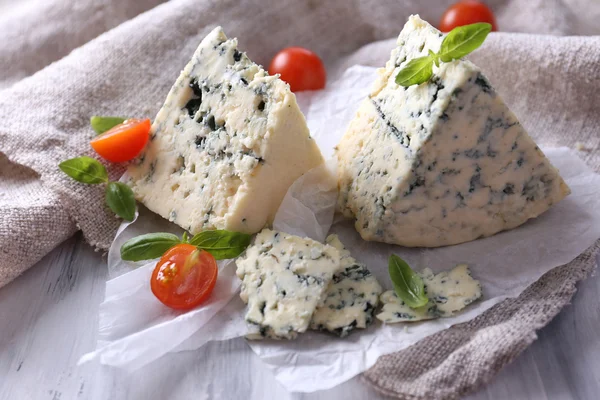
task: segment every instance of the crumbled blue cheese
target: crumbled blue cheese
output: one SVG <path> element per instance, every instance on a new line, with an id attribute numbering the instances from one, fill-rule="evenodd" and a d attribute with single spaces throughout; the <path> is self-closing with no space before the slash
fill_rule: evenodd
<path id="1" fill-rule="evenodd" d="M 482 294 L 480 282 L 472 278 L 467 264 L 460 264 L 449 271 L 445 271 L 435 274 L 428 268 L 424 269 L 421 274 L 426 290 L 426 294 L 436 306 L 438 314 L 443 317 L 452 315 L 456 312 L 464 308 L 476 300 L 480 298 Z"/>
<path id="2" fill-rule="evenodd" d="M 444 271 L 435 275 L 428 267 L 419 274 L 423 280 L 429 301 L 425 306 L 417 309 L 411 309 L 399 298 L 393 290 L 386 291 L 381 295 L 380 300 L 384 305 L 381 313 L 376 316 L 380 320 L 387 323 L 418 321 L 440 317 L 450 317 L 482 296 L 481 285 L 477 280 L 473 279 L 466 264 L 460 264 L 450 271 Z"/>
<path id="3" fill-rule="evenodd" d="M 514 228 L 539 215 L 570 193 L 567 185 L 492 87 L 478 67 L 463 59 L 434 66 L 432 79 L 420 85 L 402 87 L 395 83 L 396 74 L 411 60 L 439 50 L 444 35 L 417 16 L 411 16 L 407 22 L 385 67 L 379 70 L 379 76 L 369 97 L 364 100 L 336 150 L 340 193 L 337 207 L 348 217 L 354 218 L 356 228 L 364 239 L 408 246 L 433 247 L 460 243 L 492 235 L 500 231 Z"/>
<path id="4" fill-rule="evenodd" d="M 324 304 L 316 309 L 310 325 L 311 329 L 327 331 L 343 337 L 347 335 L 356 328 L 365 328 L 373 322 L 373 315 L 378 304 L 378 299 L 382 289 L 374 275 L 362 264 L 357 262 L 344 247 L 336 234 L 327 236 L 326 243 L 334 247 L 339 251 L 341 258 L 339 267 L 324 295 Z"/>
<path id="5" fill-rule="evenodd" d="M 380 296 L 380 300 L 383 305 L 381 312 L 375 317 L 385 323 L 412 322 L 437 318 L 438 316 L 435 310 L 435 305 L 431 301 L 426 305 L 417 309 L 413 309 L 406 305 L 396 294 L 393 290 L 387 290 Z"/>
<path id="6" fill-rule="evenodd" d="M 333 275 L 340 267 L 340 252 L 334 247 L 305 238 L 266 229 L 257 235 L 255 241 L 237 261 L 237 275 L 242 280 L 241 299 L 249 305 L 245 318 L 251 326 L 251 332 L 247 337 L 251 339 L 258 339 L 266 337 L 277 339 L 291 339 L 307 329 L 315 309 L 323 304 L 323 296 L 332 279 Z"/>
<path id="7" fill-rule="evenodd" d="M 315 142 L 310 136 L 305 120 L 288 85 L 276 76 L 271 76 L 237 48 L 237 39 L 228 39 L 218 26 L 203 40 L 172 88 L 164 104 L 153 123 L 149 143 L 137 162 L 128 168 L 129 182 L 137 199 L 148 208 L 193 233 L 208 229 L 222 229 L 250 233 L 258 232 L 271 222 L 288 188 L 299 176 L 322 163 L 322 156 Z"/>

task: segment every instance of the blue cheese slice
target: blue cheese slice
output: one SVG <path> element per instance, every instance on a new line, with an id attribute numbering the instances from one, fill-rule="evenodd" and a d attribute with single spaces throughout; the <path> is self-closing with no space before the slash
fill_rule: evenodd
<path id="1" fill-rule="evenodd" d="M 340 253 L 336 248 L 313 240 L 271 230 L 265 229 L 257 235 L 255 241 L 237 261 L 237 275 L 242 281 L 240 298 L 249 305 L 245 318 L 251 326 L 251 332 L 247 337 L 251 339 L 269 338 L 280 339 L 293 339 L 300 333 L 306 331 L 316 308 L 324 303 L 322 298 L 336 271 L 340 265 Z"/>
<path id="2" fill-rule="evenodd" d="M 249 233 L 258 232 L 271 222 L 288 188 L 299 176 L 322 163 L 322 156 L 315 142 L 310 136 L 305 120 L 288 85 L 276 76 L 271 76 L 237 48 L 237 39 L 228 39 L 218 26 L 203 40 L 172 88 L 164 104 L 153 123 L 149 144 L 137 162 L 128 169 L 129 181 L 137 199 L 151 210 L 193 233 L 208 229 L 221 229 Z"/>
<path id="3" fill-rule="evenodd" d="M 344 338 L 353 330 L 357 328 L 365 328 L 373 322 L 373 317 L 382 289 L 374 275 L 362 264 L 357 262 L 344 247 L 336 234 L 327 236 L 326 243 L 336 248 L 340 253 L 341 258 L 339 267 L 324 295 L 324 304 L 316 309 L 310 325 L 311 329 L 331 332 Z"/>
<path id="4" fill-rule="evenodd" d="M 363 102 L 336 150 L 340 192 L 338 206 L 343 215 L 355 219 L 355 227 L 364 239 L 408 246 L 432 247 L 456 244 L 492 235 L 500 231 L 514 228 L 539 215 L 569 194 L 570 190 L 561 177 L 490 84 L 478 67 L 466 60 L 459 60 L 434 66 L 432 79 L 420 85 L 402 87 L 395 83 L 396 74 L 411 60 L 439 50 L 444 35 L 417 16 L 411 16 L 397 39 L 397 45 L 385 67 L 378 71 L 378 78 L 370 95 Z"/>
<path id="5" fill-rule="evenodd" d="M 381 295 L 380 300 L 383 305 L 381 312 L 375 316 L 376 318 L 385 323 L 412 322 L 437 318 L 438 316 L 435 310 L 435 304 L 431 301 L 423 307 L 417 309 L 413 309 L 406 305 L 396 294 L 393 290 L 388 290 Z"/>
<path id="6" fill-rule="evenodd" d="M 429 300 L 428 304 L 418 309 L 411 309 L 391 290 L 384 292 L 380 299 L 383 304 L 382 312 L 375 317 L 387 323 L 419 321 L 441 317 L 450 317 L 481 297 L 482 293 L 480 283 L 471 277 L 467 264 L 461 264 L 449 271 L 445 271 L 435 275 L 430 269 L 426 268 L 419 274 L 422 278 L 425 286 L 425 290 Z"/>

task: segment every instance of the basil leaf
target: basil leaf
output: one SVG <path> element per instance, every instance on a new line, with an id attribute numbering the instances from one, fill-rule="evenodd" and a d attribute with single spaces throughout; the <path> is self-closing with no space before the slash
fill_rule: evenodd
<path id="1" fill-rule="evenodd" d="M 251 239 L 251 235 L 242 233 L 223 230 L 210 230 L 198 233 L 190 240 L 190 244 L 195 246 L 212 254 L 216 260 L 235 258 L 239 255 L 249 246 Z"/>
<path id="2" fill-rule="evenodd" d="M 406 87 L 420 84 L 429 80 L 433 73 L 433 69 L 434 59 L 430 56 L 426 56 L 413 59 L 403 68 L 398 73 L 395 80 L 397 84 Z"/>
<path id="3" fill-rule="evenodd" d="M 428 51 L 429 57 L 431 57 L 434 62 L 437 68 L 438 67 L 439 67 L 440 58 L 438 54 L 434 53 L 433 51 L 429 49 Z"/>
<path id="4" fill-rule="evenodd" d="M 112 211 L 126 221 L 133 221 L 136 210 L 136 203 L 133 192 L 130 187 L 123 183 L 119 182 L 111 182 L 106 186 L 105 199 L 107 204 Z"/>
<path id="5" fill-rule="evenodd" d="M 491 24 L 487 23 L 477 23 L 454 28 L 443 40 L 439 53 L 440 61 L 447 62 L 464 57 L 481 46 L 492 28 Z"/>
<path id="6" fill-rule="evenodd" d="M 161 257 L 167 250 L 181 242 L 178 236 L 170 233 L 150 233 L 135 237 L 129 240 L 122 245 L 120 250 L 121 258 L 127 261 L 137 261 L 153 259 Z"/>
<path id="7" fill-rule="evenodd" d="M 126 118 L 117 117 L 113 117 L 91 116 L 90 123 L 94 131 L 99 134 L 103 133 L 109 130 L 115 126 L 120 124 L 124 122 Z"/>
<path id="8" fill-rule="evenodd" d="M 406 262 L 396 255 L 390 255 L 388 268 L 390 277 L 392 281 L 394 289 L 398 297 L 403 300 L 405 304 L 412 308 L 418 308 L 427 304 L 429 300 L 424 291 L 424 284 L 420 276 L 414 272 Z"/>
<path id="9" fill-rule="evenodd" d="M 103 183 L 108 181 L 108 175 L 105 167 L 98 161 L 92 158 L 85 156 L 75 158 L 64 161 L 59 164 L 59 168 L 70 177 L 79 182 L 89 184 L 96 184 Z"/>

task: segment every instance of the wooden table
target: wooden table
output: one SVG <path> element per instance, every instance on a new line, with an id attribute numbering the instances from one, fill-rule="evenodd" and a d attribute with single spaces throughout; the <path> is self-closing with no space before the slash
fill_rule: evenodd
<path id="1" fill-rule="evenodd" d="M 251 352 L 243 340 L 212 343 L 199 350 L 175 354 L 168 360 L 159 360 L 143 372 L 128 376 L 123 373 L 94 365 L 76 366 L 79 357 L 95 348 L 98 326 L 98 307 L 103 298 L 107 272 L 106 263 L 101 254 L 95 252 L 77 235 L 65 242 L 19 278 L 0 290 L 0 399 L 47 399 L 58 400 L 81 399 L 166 399 L 226 399 L 224 390 L 235 387 L 245 400 L 258 399 L 375 399 L 380 398 L 371 388 L 356 379 L 331 390 L 302 395 L 289 395 L 261 365 L 261 361 Z M 502 371 L 491 384 L 468 398 L 473 399 L 600 399 L 600 277 L 594 276 L 579 284 L 573 303 L 565 308 L 550 324 L 539 332 L 539 339 L 514 362 Z"/>

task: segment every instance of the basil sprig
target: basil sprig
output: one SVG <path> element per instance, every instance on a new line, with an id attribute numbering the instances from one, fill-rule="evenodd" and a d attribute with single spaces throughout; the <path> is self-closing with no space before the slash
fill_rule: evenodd
<path id="1" fill-rule="evenodd" d="M 75 158 L 64 161 L 59 164 L 59 168 L 70 177 L 79 182 L 87 184 L 99 184 L 108 182 L 108 175 L 105 167 L 95 159 L 85 156 Z"/>
<path id="2" fill-rule="evenodd" d="M 112 211 L 124 220 L 131 221 L 135 218 L 136 204 L 133 192 L 129 186 L 120 182 L 113 182 L 109 181 L 108 173 L 104 165 L 90 157 L 83 156 L 63 161 L 59 165 L 59 169 L 70 177 L 79 182 L 87 184 L 106 184 L 105 191 L 105 202 Z M 117 125 L 123 123 L 126 119 L 119 117 L 106 117 L 94 116 L 90 118 L 90 123 L 94 131 L 100 134 L 105 132 Z"/>
<path id="3" fill-rule="evenodd" d="M 183 242 L 177 235 L 169 233 L 149 233 L 132 238 L 122 245 L 120 252 L 122 259 L 128 261 L 138 261 L 159 258 L 170 248 Z"/>
<path id="4" fill-rule="evenodd" d="M 188 243 L 208 252 L 217 260 L 228 259 L 237 257 L 249 246 L 251 239 L 251 235 L 243 233 L 235 232 L 224 230 L 211 230 L 200 232 L 188 240 L 186 232 L 181 239 L 176 235 L 168 233 L 152 233 L 134 237 L 123 244 L 120 251 L 122 259 L 128 261 L 139 261 L 152 259 L 160 257 L 170 248 L 178 244 L 184 243 Z"/>
<path id="5" fill-rule="evenodd" d="M 476 23 L 468 25 L 454 28 L 443 40 L 439 52 L 435 53 L 430 50 L 427 56 L 416 58 L 408 62 L 405 67 L 401 69 L 397 75 L 395 80 L 397 84 L 406 87 L 423 83 L 429 80 L 433 74 L 433 64 L 439 67 L 439 62 L 449 62 L 464 57 L 482 45 L 492 28 L 491 24 L 487 23 Z"/>
<path id="6" fill-rule="evenodd" d="M 190 244 L 194 245 L 200 249 L 208 251 L 218 260 L 222 259 L 235 258 L 245 250 L 249 246 L 251 239 L 251 235 L 223 230 L 211 230 L 198 233 L 190 240 Z"/>
<path id="7" fill-rule="evenodd" d="M 129 222 L 134 220 L 136 208 L 136 203 L 132 189 L 122 182 L 108 182 L 106 189 L 106 203 L 113 212 Z"/>
<path id="8" fill-rule="evenodd" d="M 130 187 L 120 182 L 109 182 L 108 174 L 105 167 L 98 161 L 90 157 L 84 156 L 63 161 L 59 164 L 59 168 L 70 177 L 79 182 L 87 184 L 107 184 L 105 190 L 105 199 L 106 203 L 113 212 L 125 220 L 130 221 L 134 220 L 136 209 L 136 204 L 133 192 Z"/>
<path id="9" fill-rule="evenodd" d="M 110 117 L 96 116 L 92 116 L 90 120 L 91 127 L 97 134 L 101 134 L 124 122 L 126 118 L 118 117 Z"/>
<path id="10" fill-rule="evenodd" d="M 419 84 L 429 80 L 433 73 L 433 63 L 430 56 L 412 59 L 396 76 L 396 84 L 407 87 L 415 84 Z"/>
<path id="11" fill-rule="evenodd" d="M 429 300 L 425 293 L 423 280 L 418 274 L 414 272 L 406 262 L 396 255 L 391 255 L 389 259 L 389 266 L 388 264 L 389 273 L 395 292 L 400 299 L 404 301 L 405 304 L 412 308 L 418 308 L 427 304 Z"/>

